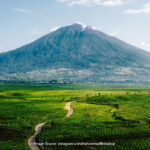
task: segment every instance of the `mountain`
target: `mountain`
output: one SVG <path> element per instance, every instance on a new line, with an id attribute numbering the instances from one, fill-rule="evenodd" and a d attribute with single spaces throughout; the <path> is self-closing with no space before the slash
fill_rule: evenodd
<path id="1" fill-rule="evenodd" d="M 125 82 L 129 81 L 134 82 L 150 82 L 150 53 L 135 47 L 124 42 L 116 38 L 94 29 L 91 27 L 76 23 L 69 26 L 59 28 L 59 29 L 46 35 L 35 41 L 29 44 L 19 48 L 15 50 L 0 54 L 0 80 L 19 80 L 28 81 L 47 82 L 52 80 L 56 80 L 59 82 L 67 82 L 65 81 L 74 82 Z"/>

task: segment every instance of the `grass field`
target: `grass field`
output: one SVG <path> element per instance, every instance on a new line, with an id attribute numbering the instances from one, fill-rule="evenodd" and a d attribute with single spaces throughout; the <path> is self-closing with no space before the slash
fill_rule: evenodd
<path id="1" fill-rule="evenodd" d="M 37 143 L 42 143 L 46 142 L 51 143 L 97 143 L 101 142 L 108 143 L 115 143 L 115 146 L 93 146 L 95 145 L 87 146 L 41 146 L 40 149 L 49 150 L 54 149 L 58 150 L 73 149 L 97 150 L 101 149 L 114 150 L 150 150 L 150 144 L 150 88 L 126 88 L 124 87 L 112 88 L 90 85 L 87 86 L 71 85 L 58 86 L 54 85 L 0 85 L 0 150 L 29 150 L 27 143 L 29 137 L 34 134 L 34 127 L 41 122 L 48 122 L 42 129 L 36 140 Z M 73 115 L 69 118 L 65 117 L 67 111 L 63 109 L 67 101 L 78 101 L 71 105 L 74 111 Z M 54 127 L 50 125 L 51 121 L 54 121 Z"/>

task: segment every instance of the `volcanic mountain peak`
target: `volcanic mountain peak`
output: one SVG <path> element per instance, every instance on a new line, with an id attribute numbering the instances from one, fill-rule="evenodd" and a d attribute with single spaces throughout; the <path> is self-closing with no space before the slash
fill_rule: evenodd
<path id="1" fill-rule="evenodd" d="M 145 81 L 150 80 L 150 53 L 144 51 L 106 34 L 82 23 L 77 22 L 71 25 L 59 28 L 37 40 L 36 41 L 12 51 L 5 53 L 0 54 L 0 80 L 7 79 L 11 79 L 34 80 L 38 81 L 63 80 L 79 82 L 92 82 L 115 81 L 124 81 L 128 80 L 135 81 Z"/>

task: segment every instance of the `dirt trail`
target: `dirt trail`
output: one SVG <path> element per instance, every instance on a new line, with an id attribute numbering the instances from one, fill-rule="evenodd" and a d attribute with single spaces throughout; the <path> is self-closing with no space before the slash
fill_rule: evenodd
<path id="1" fill-rule="evenodd" d="M 73 101 L 71 102 L 66 103 L 65 108 L 67 111 L 68 109 L 68 114 L 67 112 L 66 117 L 70 117 L 73 113 L 73 109 L 71 108 L 71 104 L 76 101 Z"/>
<path id="2" fill-rule="evenodd" d="M 35 144 L 35 139 L 38 134 L 43 126 L 47 123 L 45 122 L 43 123 L 39 123 L 41 124 L 36 125 L 35 130 L 36 131 L 35 134 L 28 139 L 28 144 L 31 150 L 40 150 L 38 146 L 36 145 Z"/>
<path id="3" fill-rule="evenodd" d="M 42 123 L 41 123 L 37 125 L 36 124 L 35 131 L 36 131 L 35 134 L 28 139 L 28 144 L 31 150 L 40 150 L 38 146 L 36 145 L 35 144 L 35 139 L 39 132 L 40 132 L 42 128 L 46 123 L 46 122 Z M 65 107 L 66 111 L 67 109 L 68 111 L 66 115 L 67 118 L 71 116 L 73 113 L 73 109 L 71 108 L 71 104 L 76 101 L 72 101 L 74 102 L 70 102 L 66 103 Z"/>

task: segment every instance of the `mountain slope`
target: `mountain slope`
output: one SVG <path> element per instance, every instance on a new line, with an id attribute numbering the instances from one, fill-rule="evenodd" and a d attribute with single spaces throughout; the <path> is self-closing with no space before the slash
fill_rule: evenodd
<path id="1" fill-rule="evenodd" d="M 132 80 L 143 81 L 148 81 L 150 73 L 149 71 L 150 67 L 150 53 L 147 52 L 130 45 L 114 37 L 109 36 L 97 30 L 92 29 L 92 27 L 86 26 L 86 27 L 79 24 L 74 24 L 69 26 L 63 27 L 51 33 L 46 35 L 32 43 L 24 46 L 15 50 L 5 53 L 0 54 L 0 73 L 2 79 L 7 79 L 36 80 L 40 81 L 42 80 L 47 81 L 55 79 L 60 80 L 81 81 L 100 82 L 105 80 L 118 81 Z"/>

